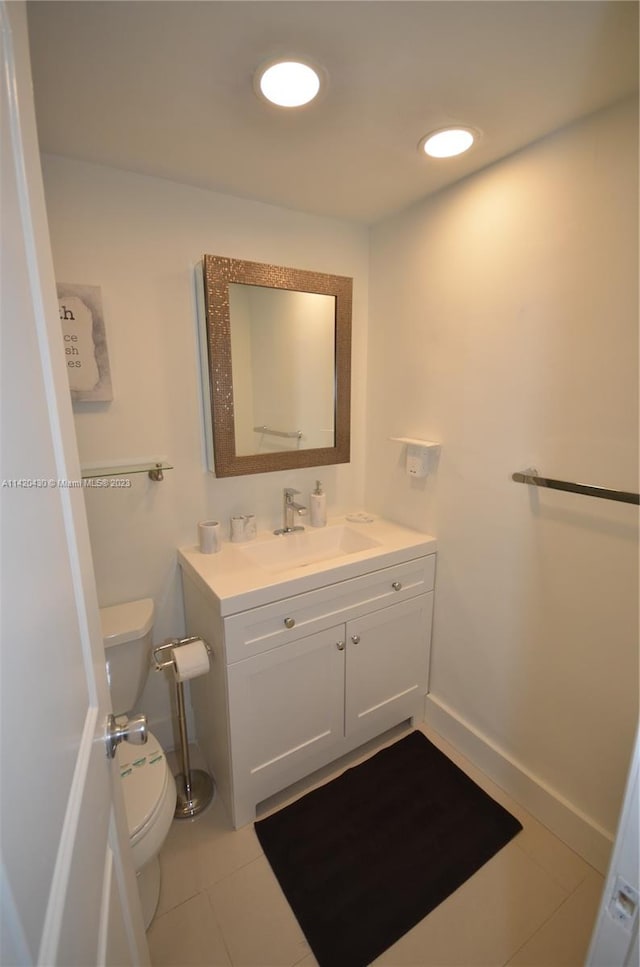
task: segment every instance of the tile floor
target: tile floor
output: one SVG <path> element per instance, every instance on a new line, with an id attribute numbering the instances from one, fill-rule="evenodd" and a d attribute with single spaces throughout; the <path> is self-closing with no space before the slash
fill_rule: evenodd
<path id="1" fill-rule="evenodd" d="M 425 734 L 465 772 L 520 820 L 524 830 L 434 911 L 373 962 L 378 967 L 583 967 L 603 884 L 603 877 L 532 817 L 459 754 L 442 738 L 424 727 Z M 204 965 L 218 967 L 318 967 L 260 847 L 252 825 L 234 831 L 218 798 L 196 819 L 174 822 L 161 855 L 162 887 L 158 911 L 147 935 L 153 967 Z M 260 818 L 400 737 L 407 730 L 399 729 L 317 774 L 265 803 L 259 811 Z M 191 766 L 198 766 L 195 754 Z"/>

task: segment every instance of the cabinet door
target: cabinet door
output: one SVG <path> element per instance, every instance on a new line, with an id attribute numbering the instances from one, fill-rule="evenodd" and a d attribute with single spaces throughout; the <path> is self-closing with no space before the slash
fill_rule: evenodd
<path id="1" fill-rule="evenodd" d="M 432 596 L 430 592 L 347 623 L 346 666 L 346 701 L 345 730 L 347 735 L 378 722 L 383 729 L 413 714 L 427 693 L 431 631 Z"/>
<path id="2" fill-rule="evenodd" d="M 345 628 L 344 624 L 297 640 L 228 667 L 229 707 L 233 768 L 234 798 L 243 797 L 245 792 L 255 803 L 306 772 L 305 763 L 324 750 L 342 740 L 344 733 L 344 642 Z"/>

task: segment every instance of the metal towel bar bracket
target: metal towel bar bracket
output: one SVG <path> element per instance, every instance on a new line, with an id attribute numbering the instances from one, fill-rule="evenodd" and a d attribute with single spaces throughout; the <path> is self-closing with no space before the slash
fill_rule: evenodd
<path id="1" fill-rule="evenodd" d="M 636 493 L 610 489 L 598 486 L 587 485 L 573 482 L 558 480 L 541 476 L 535 468 L 529 468 L 523 471 L 512 473 L 512 480 L 516 482 L 556 490 L 580 494 L 637 505 L 640 504 L 640 495 Z"/>

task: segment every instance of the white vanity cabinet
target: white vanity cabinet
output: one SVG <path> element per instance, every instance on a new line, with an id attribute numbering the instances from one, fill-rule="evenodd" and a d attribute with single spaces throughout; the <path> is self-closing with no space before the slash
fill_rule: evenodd
<path id="1" fill-rule="evenodd" d="M 228 667 L 229 708 L 235 787 L 243 790 L 248 784 L 251 819 L 256 802 L 282 787 L 319 766 L 308 767 L 312 758 L 323 764 L 356 745 L 413 715 L 422 709 L 428 674 L 428 612 L 426 594 L 304 637 Z"/>
<path id="2" fill-rule="evenodd" d="M 219 602 L 183 564 L 183 583 L 188 634 L 202 636 L 213 646 L 212 672 L 190 682 L 197 738 L 236 828 L 252 821 L 259 802 L 402 721 L 422 717 L 428 683 L 435 553 L 376 570 L 374 558 L 369 572 L 347 580 L 331 581 L 332 572 L 327 570 L 323 587 L 224 615 Z"/>

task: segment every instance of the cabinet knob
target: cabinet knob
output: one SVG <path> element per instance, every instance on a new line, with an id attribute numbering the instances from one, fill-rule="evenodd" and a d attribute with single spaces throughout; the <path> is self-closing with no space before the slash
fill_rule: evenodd
<path id="1" fill-rule="evenodd" d="M 394 591 L 399 591 L 403 588 L 401 582 L 396 581 L 392 583 L 392 587 Z"/>
<path id="2" fill-rule="evenodd" d="M 336 644 L 337 649 L 341 651 L 345 650 L 345 641 L 338 641 Z"/>
<path id="3" fill-rule="evenodd" d="M 285 617 L 284 622 L 285 626 L 289 629 L 293 628 L 295 625 L 295 619 L 292 617 Z"/>
<path id="4" fill-rule="evenodd" d="M 356 634 L 351 636 L 351 639 L 354 644 L 358 644 L 361 640 L 359 635 Z"/>

